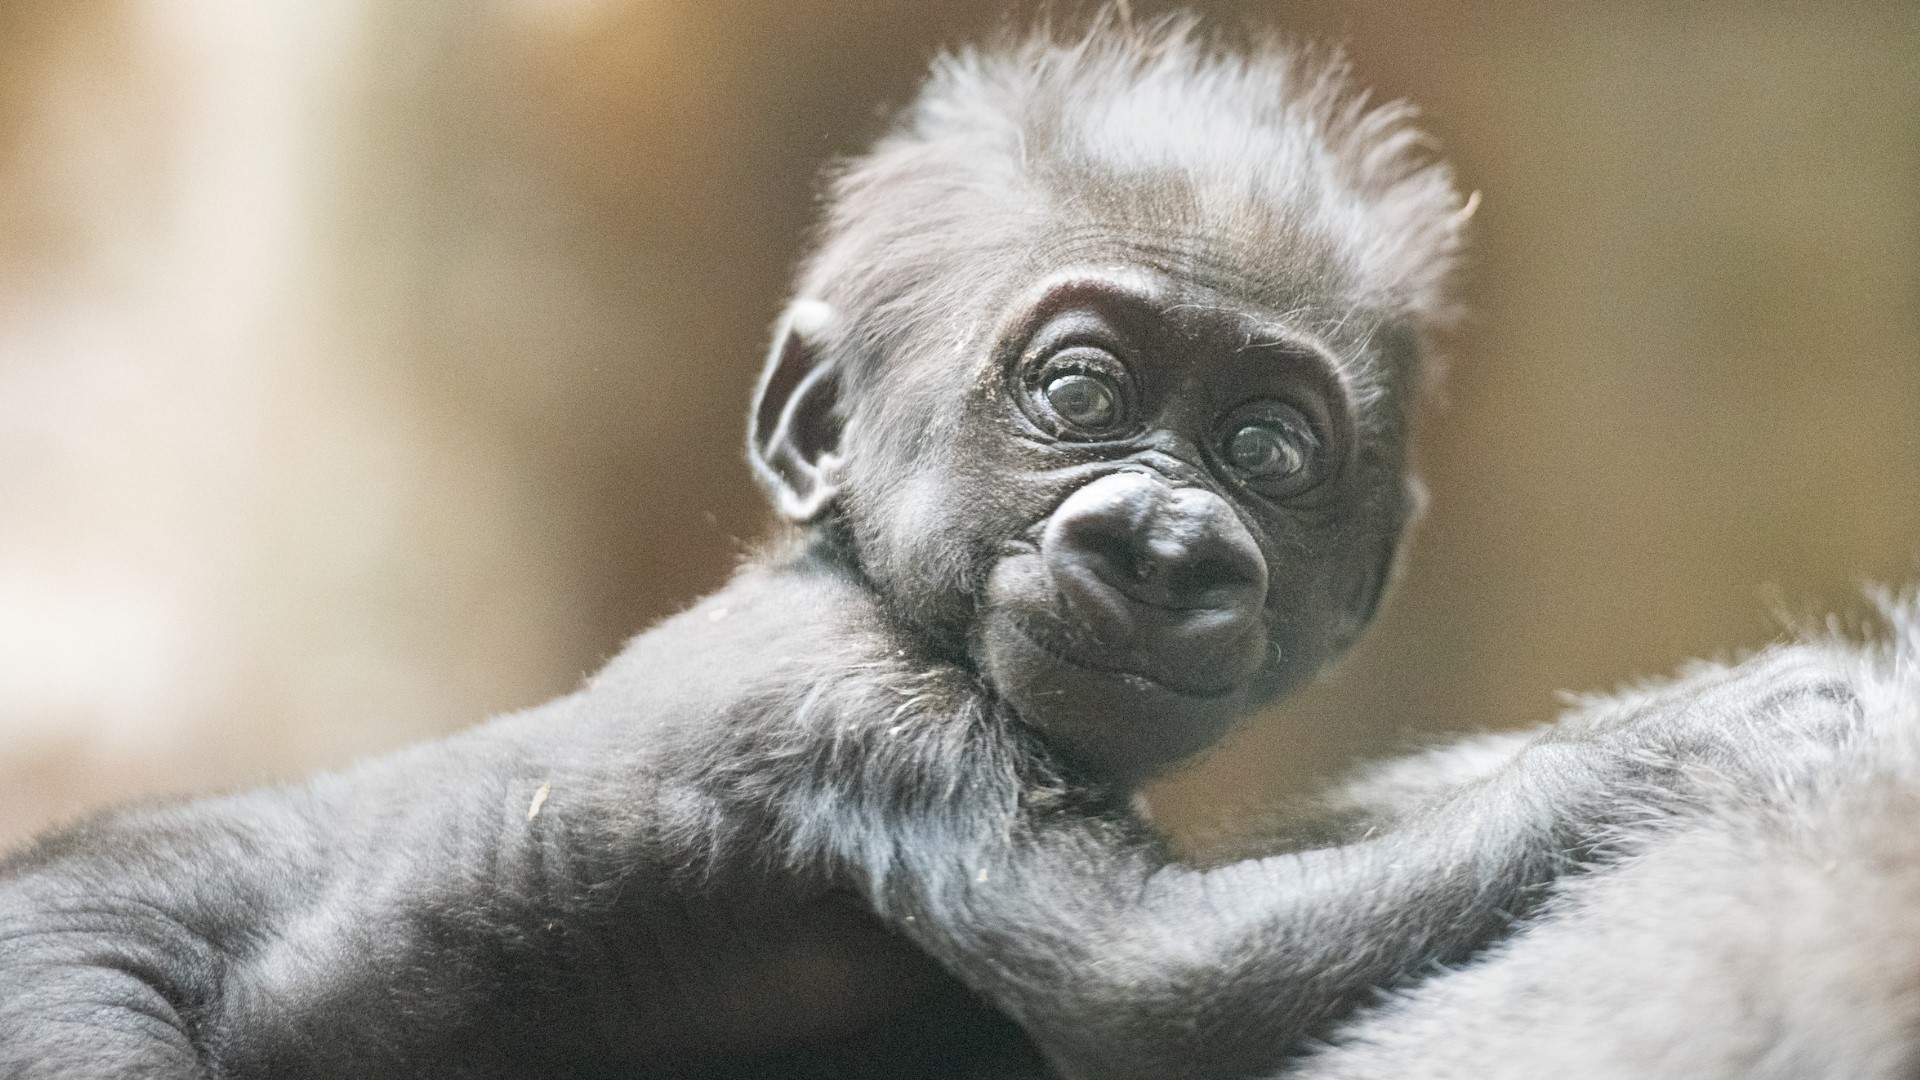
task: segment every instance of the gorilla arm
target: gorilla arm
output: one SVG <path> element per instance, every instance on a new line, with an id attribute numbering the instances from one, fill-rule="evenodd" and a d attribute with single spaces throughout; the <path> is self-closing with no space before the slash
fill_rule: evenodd
<path id="1" fill-rule="evenodd" d="M 829 574 L 751 571 L 698 608 L 642 637 L 582 692 L 481 728 L 293 787 L 166 806 L 125 808 L 49 835 L 0 866 L 0 1075 L 11 1077 L 505 1077 L 618 1063 L 644 1069 L 749 1055 L 779 1040 L 842 1031 L 883 1008 L 929 963 L 849 905 L 819 903 L 827 886 L 816 876 L 764 867 L 765 820 L 741 771 L 769 765 L 753 748 L 781 743 L 786 733 L 760 725 L 783 708 L 795 668 L 817 662 L 820 679 L 835 678 L 837 584 Z"/>
<path id="2" fill-rule="evenodd" d="M 538 985 L 508 986 L 544 961 L 560 980 L 561 927 L 590 906 L 566 898 L 567 885 L 607 874 L 627 853 L 602 851 L 560 812 L 585 788 L 586 754 L 540 752 L 546 738 L 565 744 L 593 703 L 573 697 L 449 741 L 422 747 L 300 786 L 178 805 L 122 809 L 50 835 L 8 862 L 0 888 L 0 1074 L 23 1077 L 434 1076 L 436 1056 L 455 1075 L 542 1012 Z M 558 785 L 541 814 L 529 821 L 533 797 L 548 782 Z"/>
<path id="3" fill-rule="evenodd" d="M 1771 779 L 1795 761 L 1829 752 L 1857 721 L 1858 707 L 1833 655 L 1796 647 L 1768 653 L 1734 670 L 1703 673 L 1655 692 L 1594 704 L 1532 739 L 1516 754 L 1490 743 L 1488 759 L 1502 762 L 1484 775 L 1400 814 L 1393 823 L 1354 843 L 1197 870 L 1091 838 L 1084 822 L 1033 814 L 1032 832 L 966 878 L 914 901 L 943 914 L 904 923 L 918 940 L 1021 1019 L 1067 1076 L 1244 1076 L 1265 1074 L 1378 990 L 1419 975 L 1430 965 L 1461 962 L 1531 908 L 1556 876 L 1651 816 L 1663 820 L 1734 782 Z"/>
<path id="4" fill-rule="evenodd" d="M 0 1072 L 20 1077 L 489 1076 L 617 1064 L 634 1069 L 733 1059 L 788 1040 L 854 1029 L 924 986 L 920 957 L 834 893 L 864 890 L 879 916 L 1019 1022 L 1067 1075 L 1250 1075 L 1274 1065 L 1364 994 L 1480 945 L 1551 876 L 1563 855 L 1606 828 L 1604 792 L 1663 745 L 1694 753 L 1722 735 L 1693 688 L 1535 743 L 1499 773 L 1359 844 L 1200 871 L 1170 865 L 1123 809 L 1081 805 L 1011 719 L 982 704 L 969 672 L 905 653 L 859 583 L 804 556 L 783 566 L 748 569 L 722 593 L 639 639 L 580 695 L 302 787 L 126 812 L 55 834 L 7 863 L 0 889 Z M 1807 663 L 1779 663 L 1734 681 L 1751 698 L 1826 678 Z"/>

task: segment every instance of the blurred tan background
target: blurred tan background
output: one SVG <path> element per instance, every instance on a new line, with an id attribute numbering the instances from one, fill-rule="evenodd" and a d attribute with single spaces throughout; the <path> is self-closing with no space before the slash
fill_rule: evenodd
<path id="1" fill-rule="evenodd" d="M 747 392 L 810 218 L 816 168 L 877 132 L 937 48 L 1001 26 L 1006 0 L 0 0 L 0 842 L 107 798 L 283 777 L 447 730 L 566 690 L 636 630 L 716 584 L 765 519 L 738 450 Z M 1419 103 L 1466 186 L 1483 192 L 1466 324 L 1420 450 L 1434 500 L 1397 595 L 1367 645 L 1330 680 L 1156 793 L 1168 821 L 1201 831 L 1362 754 L 1404 746 L 1411 733 L 1515 726 L 1551 716 L 1559 689 L 1597 689 L 1773 639 L 1779 613 L 1860 612 L 1860 584 L 1920 580 L 1920 6 L 1910 2 L 1799 4 L 1364 3 L 1196 3 L 1206 13 L 1346 42 L 1367 81 Z"/>

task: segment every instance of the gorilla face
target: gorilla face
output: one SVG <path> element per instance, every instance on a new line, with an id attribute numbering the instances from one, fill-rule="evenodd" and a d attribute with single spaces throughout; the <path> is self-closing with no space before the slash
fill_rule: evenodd
<path id="1" fill-rule="evenodd" d="M 856 375 L 861 393 L 843 404 L 827 365 L 773 364 L 764 395 L 785 399 L 785 414 L 762 420 L 775 435 L 756 461 L 796 461 L 800 485 L 781 481 L 784 502 L 842 516 L 859 566 L 917 638 L 976 668 L 1019 716 L 1079 763 L 1122 784 L 1145 778 L 1215 742 L 1238 719 L 1302 682 L 1350 641 L 1374 611 L 1409 511 L 1400 415 L 1371 416 L 1369 403 L 1401 397 L 1355 391 L 1355 361 L 1307 331 L 1298 312 L 1278 317 L 1224 281 L 1199 282 L 1150 263 L 1104 260 L 1095 266 L 1067 266 L 1000 304 L 980 335 L 936 332 L 889 348 L 886 369 Z"/>
<path id="2" fill-rule="evenodd" d="M 1021 489 L 1038 512 L 1001 539 L 978 606 L 973 645 L 981 670 L 1024 718 L 1101 772 L 1132 779 L 1150 775 L 1214 742 L 1236 719 L 1296 685 L 1348 642 L 1374 608 L 1407 514 L 1398 469 L 1370 468 L 1356 449 L 1356 404 L 1334 355 L 1307 335 L 1219 294 L 1148 273 L 1074 273 L 1050 282 L 1022 311 L 996 353 L 1001 392 L 988 395 L 971 447 L 1002 462 L 1000 489 Z"/>

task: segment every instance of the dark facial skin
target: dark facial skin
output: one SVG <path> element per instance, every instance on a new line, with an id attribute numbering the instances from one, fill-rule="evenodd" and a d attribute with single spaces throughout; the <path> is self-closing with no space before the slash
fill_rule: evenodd
<path id="1" fill-rule="evenodd" d="M 1486 776 L 1447 790 L 1349 844 L 1202 869 L 1176 865 L 1128 804 L 1133 785 L 1209 744 L 1239 717 L 1296 685 L 1350 640 L 1373 610 L 1408 511 L 1405 413 L 1423 310 L 1421 261 L 1455 229 L 1450 186 L 1392 156 L 1412 144 L 1397 113 L 1369 117 L 1292 76 L 1298 57 L 1271 49 L 1230 65 L 1175 26 L 1154 36 L 1109 26 L 1073 49 L 1039 40 L 937 75 L 924 104 L 939 119 L 983 113 L 971 126 L 893 137 L 841 178 L 823 242 L 780 329 L 750 424 L 750 460 L 794 534 L 749 561 L 725 588 L 641 635 L 576 693 L 448 739 L 285 788 L 110 812 L 50 834 L 0 863 L 0 1075 L 21 1080 L 570 1077 L 1244 1077 L 1268 1075 L 1377 990 L 1471 955 L 1537 901 L 1544 886 L 1623 828 L 1620 785 L 1633 784 L 1632 815 L 1689 790 L 1695 760 L 1734 772 L 1752 743 L 1804 740 L 1817 723 L 1778 708 L 1733 728 L 1689 686 L 1561 725 Z M 1730 675 L 1716 693 L 1805 703 L 1819 724 L 1847 711 L 1829 669 L 1792 655 Z M 1041 139 L 1065 119 L 1001 138 L 1023 115 L 1064 99 L 1087 138 L 1118 129 L 1141 167 L 1093 173 Z M 1055 234 L 1093 229 L 1101 259 L 1060 256 Z M 1041 172 L 1085 199 L 1024 204 Z M 1394 166 L 1329 195 L 1315 188 L 1375 160 Z M 1072 207 L 1104 199 L 1134 210 L 1089 226 Z M 1159 157 L 1134 147 L 1142 132 L 1180 133 Z M 1195 145 L 1194 117 L 1239 118 Z M 964 202 L 984 191 L 1020 207 L 1004 214 Z M 1167 221 L 1186 229 L 1182 255 L 1165 258 Z M 1305 95 L 1294 113 L 1245 106 Z"/>
<path id="2" fill-rule="evenodd" d="M 902 354 L 945 354 L 914 369 L 877 372 L 875 389 L 847 383 L 830 362 L 836 313 L 815 303 L 811 335 L 790 329 L 766 385 L 773 390 L 811 380 L 778 431 L 762 406 L 762 461 L 824 464 L 797 469 L 809 520 L 846 533 L 881 595 L 935 654 L 972 664 L 1063 755 L 1111 785 L 1130 786 L 1214 744 L 1236 721 L 1303 683 L 1353 639 L 1374 612 L 1413 503 L 1405 476 L 1405 385 L 1416 368 L 1410 334 L 1379 317 L 1298 299 L 1304 290 L 1223 260 L 1169 259 L 1162 245 L 1059 245 L 1042 240 L 1035 247 L 1064 253 L 1053 265 L 1024 256 L 1030 278 L 997 289 L 994 304 L 956 322 L 982 328 L 960 341 L 902 345 Z M 1309 329 L 1322 324 L 1370 325 L 1371 332 L 1332 346 Z M 1118 235 L 1135 226 L 1116 220 L 1100 227 Z M 990 261 L 1022 262 L 1013 250 Z M 829 508 L 851 506 L 844 523 Z"/>
<path id="3" fill-rule="evenodd" d="M 1340 376 L 1339 361 L 1301 332 L 1210 290 L 1182 287 L 1158 273 L 1056 273 L 1019 304 L 969 403 L 965 440 L 990 466 L 999 499 L 1014 501 L 1033 519 L 1002 545 L 986 583 L 974 648 L 982 669 L 1023 716 L 1100 774 L 1125 782 L 1149 776 L 1215 742 L 1233 722 L 1304 681 L 1346 643 L 1374 606 L 1404 522 L 1400 472 L 1373 459 L 1400 459 L 1398 445 L 1364 457 L 1355 445 L 1355 407 Z M 954 497 L 985 499 L 988 493 L 961 491 Z"/>

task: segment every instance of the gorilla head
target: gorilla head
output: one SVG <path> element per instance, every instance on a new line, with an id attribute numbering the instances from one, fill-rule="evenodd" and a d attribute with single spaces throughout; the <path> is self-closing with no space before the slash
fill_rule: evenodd
<path id="1" fill-rule="evenodd" d="M 1015 710 L 1070 757 L 1122 782 L 1152 774 L 1214 742 L 1234 720 L 1300 683 L 1352 640 L 1374 611 L 1416 499 L 1405 472 L 1409 398 L 1416 392 L 1421 331 L 1445 312 L 1440 284 L 1458 248 L 1461 216 L 1448 172 L 1425 158 L 1403 108 L 1366 110 L 1347 90 L 1337 64 L 1247 62 L 1178 45 L 1132 52 L 1096 36 L 1071 49 L 1041 44 L 947 60 L 889 138 L 838 173 L 823 241 L 782 324 L 755 411 L 749 452 L 784 514 L 839 546 L 926 650 L 970 662 Z"/>

